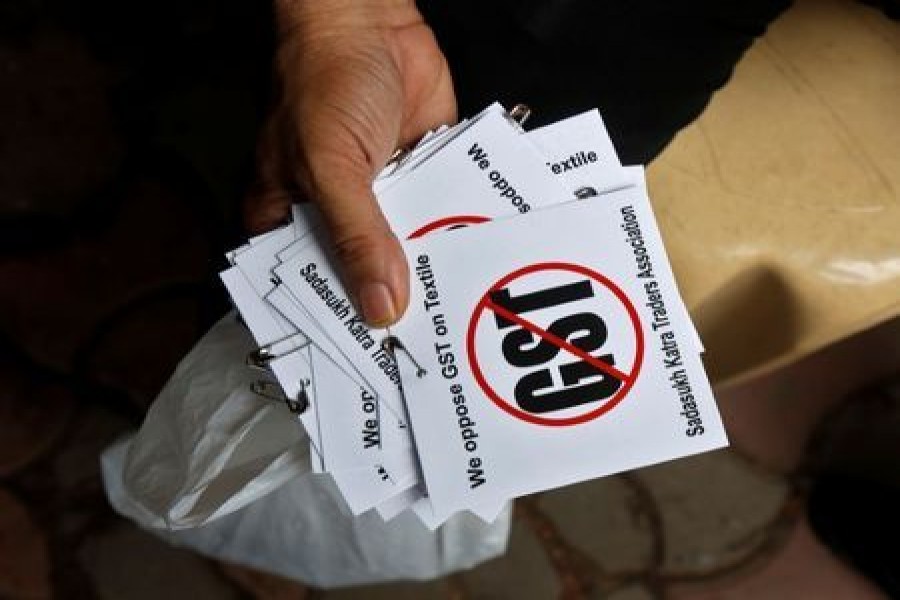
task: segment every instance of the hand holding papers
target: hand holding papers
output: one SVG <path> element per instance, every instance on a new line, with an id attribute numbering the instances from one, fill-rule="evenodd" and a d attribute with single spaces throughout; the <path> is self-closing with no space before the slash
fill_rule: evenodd
<path id="1" fill-rule="evenodd" d="M 431 528 L 464 509 L 491 521 L 509 499 L 719 447 L 728 443 L 700 359 L 701 345 L 681 299 L 658 232 L 640 167 L 622 167 L 596 110 L 526 133 L 496 104 L 472 119 L 428 134 L 399 163 L 388 166 L 373 185 L 384 216 L 402 242 L 410 265 L 411 301 L 406 315 L 389 331 L 367 327 L 342 284 L 313 209 L 297 207 L 292 224 L 259 237 L 228 254 L 233 266 L 221 275 L 235 303 L 264 352 L 264 359 L 287 398 L 304 395 L 304 408 L 299 415 L 320 470 L 331 473 L 354 515 L 374 508 L 387 520 L 409 507 Z"/>

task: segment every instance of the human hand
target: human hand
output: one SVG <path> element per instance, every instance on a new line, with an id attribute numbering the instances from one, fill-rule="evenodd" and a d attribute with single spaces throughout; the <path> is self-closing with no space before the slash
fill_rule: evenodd
<path id="1" fill-rule="evenodd" d="M 281 100 L 262 133 L 258 150 L 257 180 L 245 204 L 245 220 L 252 231 L 264 231 L 283 221 L 298 194 L 318 204 L 324 217 L 344 280 L 362 316 L 370 325 L 384 327 L 396 321 L 407 308 L 409 292 L 408 269 L 404 253 L 382 214 L 372 192 L 372 182 L 396 148 L 411 143 L 427 130 L 456 120 L 456 105 L 449 69 L 431 31 L 411 0 L 275 0 L 279 39 L 276 66 L 281 85 Z"/>

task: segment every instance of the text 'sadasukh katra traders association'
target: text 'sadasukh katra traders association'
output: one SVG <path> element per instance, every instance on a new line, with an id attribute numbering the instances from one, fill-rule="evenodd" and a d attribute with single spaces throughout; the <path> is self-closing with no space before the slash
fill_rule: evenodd
<path id="1" fill-rule="evenodd" d="M 642 167 L 621 165 L 597 110 L 527 132 L 496 103 L 472 119 L 431 132 L 376 179 L 373 187 L 384 215 L 403 244 L 410 268 L 411 303 L 401 321 L 387 331 L 367 327 L 340 279 L 324 228 L 312 205 L 295 205 L 291 224 L 253 239 L 228 254 L 232 266 L 220 275 L 261 350 L 252 359 L 271 373 L 271 385 L 287 401 L 309 438 L 313 469 L 331 474 L 353 515 L 374 509 L 386 520 L 411 509 L 432 529 L 458 511 L 469 511 L 490 522 L 512 498 L 721 447 L 728 443 L 700 358 L 703 348 L 678 291 L 651 208 Z"/>

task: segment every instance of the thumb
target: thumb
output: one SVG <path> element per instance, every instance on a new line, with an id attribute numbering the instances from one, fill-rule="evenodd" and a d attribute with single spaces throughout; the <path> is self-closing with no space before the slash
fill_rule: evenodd
<path id="1" fill-rule="evenodd" d="M 372 191 L 371 178 L 364 174 L 331 170 L 327 183 L 313 186 L 313 198 L 320 208 L 330 233 L 339 267 L 357 308 L 370 326 L 382 328 L 392 324 L 402 315 L 408 305 L 409 285 L 407 262 L 401 246 L 385 220 Z M 340 182 L 339 186 L 329 182 Z"/>

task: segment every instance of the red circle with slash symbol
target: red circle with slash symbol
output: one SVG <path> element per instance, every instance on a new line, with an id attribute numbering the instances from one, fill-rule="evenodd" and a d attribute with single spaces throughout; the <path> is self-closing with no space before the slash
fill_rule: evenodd
<path id="1" fill-rule="evenodd" d="M 427 224 L 416 230 L 410 234 L 407 239 L 416 239 L 438 230 L 450 230 L 469 225 L 484 223 L 490 220 L 490 218 L 478 215 L 456 215 L 436 220 Z"/>
<path id="2" fill-rule="evenodd" d="M 493 284 L 479 300 L 470 319 L 467 333 L 466 346 L 469 362 L 476 382 L 496 406 L 514 417 L 533 424 L 549 426 L 569 426 L 585 423 L 609 412 L 625 398 L 632 388 L 639 374 L 644 354 L 644 342 L 643 333 L 636 309 L 622 289 L 607 277 L 596 271 L 582 265 L 560 262 L 546 262 L 529 265 L 513 271 Z M 612 378 L 622 383 L 614 394 L 584 412 L 559 418 L 544 416 L 527 411 L 498 393 L 488 380 L 479 362 L 476 347 L 476 336 L 479 323 L 489 312 L 528 331 L 540 340 L 580 359 L 605 377 Z M 492 300 L 491 295 L 505 288 L 511 283 L 538 272 L 551 272 L 575 274 L 586 278 L 607 292 L 621 310 L 627 314 L 628 328 L 634 336 L 634 351 L 630 369 L 624 371 L 595 357 L 564 339 L 503 307 Z"/>

